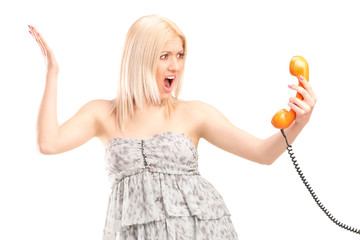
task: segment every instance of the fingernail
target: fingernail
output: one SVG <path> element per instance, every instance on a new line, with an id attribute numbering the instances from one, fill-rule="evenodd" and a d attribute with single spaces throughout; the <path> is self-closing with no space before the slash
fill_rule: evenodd
<path id="1" fill-rule="evenodd" d="M 288 87 L 291 88 L 295 85 L 292 84 L 289 84 Z"/>
<path id="2" fill-rule="evenodd" d="M 304 77 L 301 75 L 299 76 L 300 80 L 304 80 Z"/>

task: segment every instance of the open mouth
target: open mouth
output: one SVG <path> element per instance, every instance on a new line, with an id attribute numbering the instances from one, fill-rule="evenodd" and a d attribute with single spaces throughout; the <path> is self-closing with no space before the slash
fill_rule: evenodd
<path id="1" fill-rule="evenodd" d="M 170 92 L 172 90 L 175 77 L 176 76 L 170 76 L 172 77 L 167 77 L 164 79 L 164 83 L 165 91 Z"/>

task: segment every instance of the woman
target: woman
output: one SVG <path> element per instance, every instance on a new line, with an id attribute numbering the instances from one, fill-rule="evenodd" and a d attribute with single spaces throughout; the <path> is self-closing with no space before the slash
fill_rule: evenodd
<path id="1" fill-rule="evenodd" d="M 94 137 L 98 137 L 104 145 L 107 168 L 112 186 L 104 231 L 103 240 L 128 239 L 238 239 L 227 208 L 222 198 L 212 185 L 199 175 L 197 162 L 198 158 L 197 147 L 200 138 L 204 138 L 215 146 L 241 157 L 262 164 L 271 165 L 286 149 L 286 144 L 280 132 L 266 139 L 259 139 L 234 126 L 214 107 L 199 101 L 184 101 L 177 98 L 181 89 L 187 48 L 185 36 L 171 20 L 154 15 L 139 18 L 131 27 L 126 38 L 120 70 L 120 82 L 116 99 L 110 100 L 94 100 L 87 103 L 71 118 L 59 127 L 57 120 L 56 104 L 57 82 L 59 68 L 52 51 L 44 39 L 34 27 L 30 26 L 30 32 L 39 44 L 47 64 L 46 85 L 39 112 L 37 125 L 39 151 L 44 154 L 56 154 L 74 149 Z M 315 95 L 307 81 L 302 80 L 304 88 L 293 85 L 288 86 L 304 96 L 303 102 L 294 97 L 290 98 L 289 105 L 296 113 L 296 120 L 286 131 L 290 145 L 308 122 L 316 101 Z"/>

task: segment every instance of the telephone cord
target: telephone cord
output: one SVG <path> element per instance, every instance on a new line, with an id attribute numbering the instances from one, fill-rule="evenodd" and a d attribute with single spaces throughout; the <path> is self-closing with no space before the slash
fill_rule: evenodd
<path id="1" fill-rule="evenodd" d="M 289 145 L 287 138 L 283 129 L 281 129 L 281 132 L 285 139 L 288 153 L 295 167 L 295 168 L 299 175 L 302 181 L 310 193 L 314 200 L 323 212 L 328 216 L 330 220 L 340 227 L 360 235 L 360 229 L 357 229 L 353 227 L 347 225 L 341 222 L 334 217 L 326 208 L 321 202 L 308 182 L 305 177 L 296 160 L 293 152 L 292 145 Z"/>

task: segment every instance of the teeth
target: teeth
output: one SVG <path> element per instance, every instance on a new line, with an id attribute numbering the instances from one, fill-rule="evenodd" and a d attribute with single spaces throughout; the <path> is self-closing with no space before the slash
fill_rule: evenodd
<path id="1" fill-rule="evenodd" d="M 170 80 L 171 80 L 175 78 L 174 76 L 170 77 L 165 77 Z"/>

